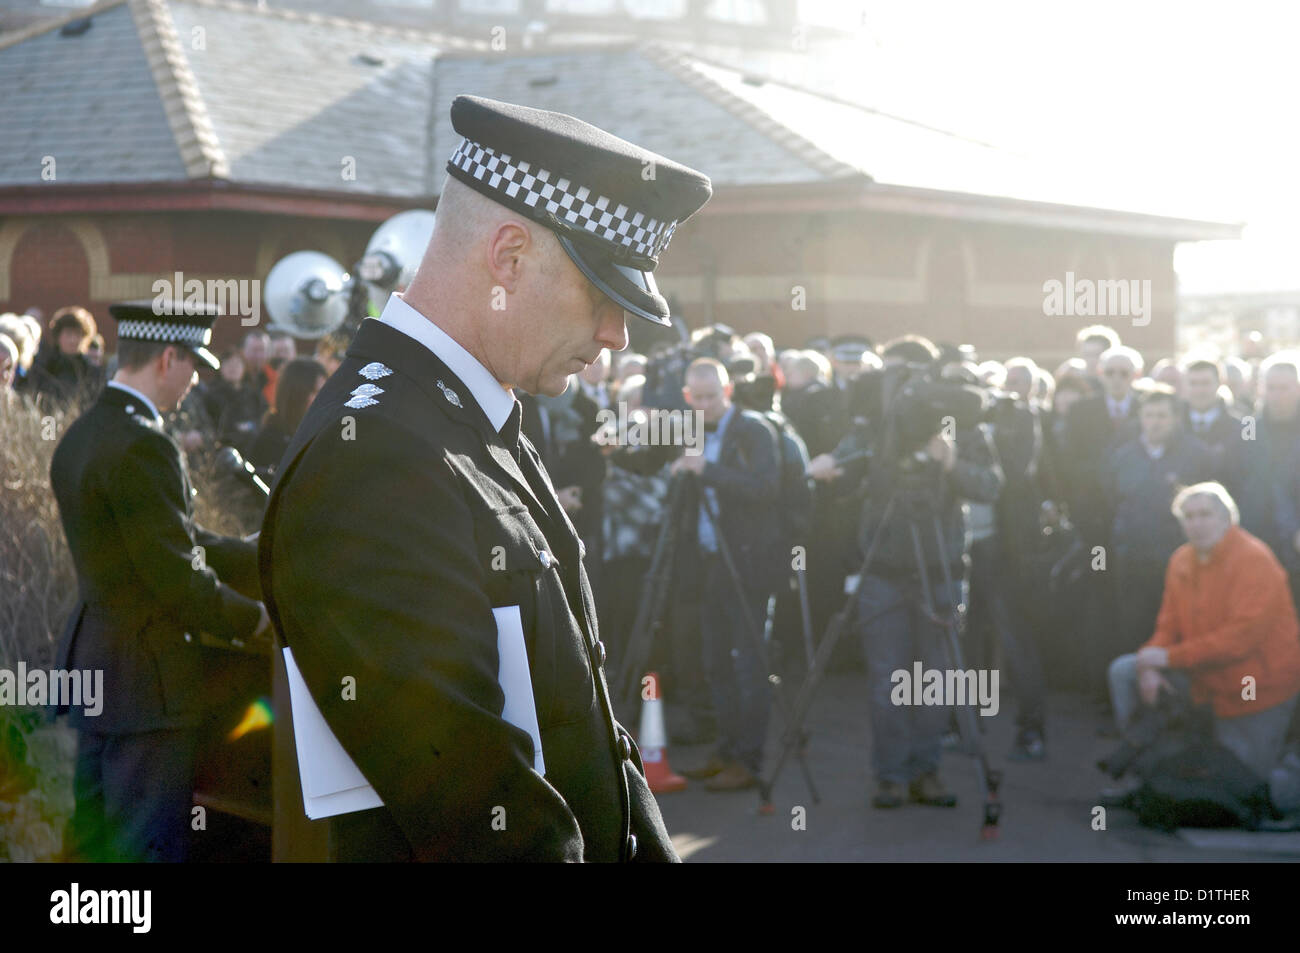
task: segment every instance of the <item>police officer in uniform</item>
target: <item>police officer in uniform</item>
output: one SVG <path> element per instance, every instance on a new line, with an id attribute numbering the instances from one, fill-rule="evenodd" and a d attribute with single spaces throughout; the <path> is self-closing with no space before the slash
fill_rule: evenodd
<path id="1" fill-rule="evenodd" d="M 329 728 L 384 804 L 331 818 L 332 857 L 339 860 L 676 861 L 635 745 L 613 715 L 582 546 L 529 439 L 520 433 L 521 408 L 511 389 L 554 396 L 604 349 L 627 346 L 626 311 L 666 327 L 671 316 L 651 274 L 675 227 L 707 201 L 712 191 L 707 177 L 567 115 L 461 95 L 451 104 L 451 125 L 464 138 L 449 160 L 434 232 L 417 274 L 405 293 L 392 296 L 380 317 L 363 322 L 344 361 L 316 398 L 279 466 L 260 540 L 261 584 L 272 619 Z M 492 609 L 521 620 L 541 753 L 518 716 L 508 720 L 498 644 L 510 646 Z"/>
<path id="2" fill-rule="evenodd" d="M 103 670 L 103 709 L 95 714 L 84 706 L 62 707 L 79 736 L 74 782 L 75 807 L 69 835 L 71 857 L 88 860 L 179 861 L 186 857 L 204 658 L 197 639 L 203 631 L 239 644 L 269 631 L 269 618 L 256 596 L 256 544 L 209 533 L 194 523 L 191 486 L 182 450 L 163 428 L 162 414 L 174 409 L 197 379 L 196 362 L 219 367 L 208 348 L 215 309 L 181 303 L 144 302 L 112 305 L 110 312 L 118 322 L 118 369 L 94 405 L 71 425 L 52 456 L 51 481 L 77 573 L 80 603 L 69 621 L 60 646 L 59 669 Z"/>

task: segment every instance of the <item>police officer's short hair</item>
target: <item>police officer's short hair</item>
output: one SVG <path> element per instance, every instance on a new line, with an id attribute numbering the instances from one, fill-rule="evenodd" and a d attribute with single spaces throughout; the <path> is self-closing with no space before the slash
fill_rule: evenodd
<path id="1" fill-rule="evenodd" d="M 1217 481 L 1208 481 L 1185 487 L 1177 493 L 1172 502 L 1171 511 L 1181 522 L 1185 505 L 1191 499 L 1198 497 L 1207 497 L 1213 499 L 1218 505 L 1221 511 L 1228 516 L 1232 525 L 1239 525 L 1240 517 L 1238 505 L 1225 487 Z"/>
<path id="2" fill-rule="evenodd" d="M 122 340 L 118 341 L 117 359 L 119 369 L 137 370 L 150 364 L 168 348 L 173 348 L 179 356 L 194 361 L 194 354 L 187 348 L 174 343 L 142 340 Z"/>

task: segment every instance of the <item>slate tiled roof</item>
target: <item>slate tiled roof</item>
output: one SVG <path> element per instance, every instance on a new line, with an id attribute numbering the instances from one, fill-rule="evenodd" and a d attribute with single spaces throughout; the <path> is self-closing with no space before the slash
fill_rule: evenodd
<path id="1" fill-rule="evenodd" d="M 177 34 L 184 38 L 201 29 L 206 32 L 206 51 L 188 51 L 187 59 L 210 122 L 229 167 L 228 178 L 241 183 L 408 196 L 424 195 L 430 76 L 438 47 L 415 34 L 408 40 L 396 31 L 371 31 L 352 24 L 263 16 L 238 6 L 176 2 L 169 5 Z"/>
<path id="2" fill-rule="evenodd" d="M 185 170 L 131 11 L 124 2 L 95 15 L 93 27 L 80 36 L 63 37 L 57 29 L 26 38 L 0 51 L 0 164 L 0 185 L 29 185 L 96 182 L 146 182 L 185 179 Z M 54 157 L 53 181 L 42 177 L 45 156 Z"/>
<path id="3" fill-rule="evenodd" d="M 561 50 L 493 52 L 485 41 L 225 0 L 103 0 L 88 11 L 94 25 L 77 36 L 60 36 L 61 17 L 0 38 L 0 187 L 222 180 L 249 186 L 426 200 L 441 187 L 446 160 L 458 143 L 447 113 L 455 94 L 469 93 L 567 112 L 708 173 L 717 187 L 791 185 L 844 181 L 1092 208 L 1144 209 L 1086 192 L 1086 177 L 1066 178 L 995 147 L 864 108 L 823 92 L 760 81 L 683 47 L 593 40 Z M 57 159 L 55 182 L 40 178 L 45 155 Z"/>
<path id="4" fill-rule="evenodd" d="M 435 72 L 433 154 L 449 156 L 461 139 L 452 129 L 448 112 L 452 99 L 463 92 L 572 114 L 661 154 L 708 172 L 716 186 L 814 182 L 853 174 L 857 172 L 773 123 L 764 124 L 756 113 L 746 116 L 735 105 L 671 66 L 671 59 L 655 46 L 623 46 L 574 54 L 445 56 L 438 60 Z"/>
<path id="5" fill-rule="evenodd" d="M 437 194 L 446 160 L 458 143 L 447 118 L 451 98 L 465 92 L 569 112 L 688 164 L 708 169 L 717 185 L 813 182 L 857 173 L 853 169 L 723 94 L 680 67 L 662 50 L 627 43 L 593 44 L 538 55 L 492 53 L 483 42 L 223 0 L 105 0 L 89 11 L 94 25 L 79 36 L 63 36 L 47 22 L 34 36 L 0 37 L 0 83 L 10 92 L 0 102 L 0 185 L 40 185 L 40 157 L 51 154 L 58 160 L 56 183 L 166 182 L 212 178 L 252 185 L 418 198 Z"/>
<path id="6" fill-rule="evenodd" d="M 31 28 L 37 33 L 0 38 L 0 185 L 41 185 L 41 156 L 55 156 L 58 184 L 162 182 L 211 177 L 244 184 L 406 197 L 426 195 L 429 91 L 435 55 L 443 50 L 472 46 L 462 39 L 219 0 L 108 0 L 89 10 L 94 26 L 77 36 L 63 36 L 48 23 Z"/>

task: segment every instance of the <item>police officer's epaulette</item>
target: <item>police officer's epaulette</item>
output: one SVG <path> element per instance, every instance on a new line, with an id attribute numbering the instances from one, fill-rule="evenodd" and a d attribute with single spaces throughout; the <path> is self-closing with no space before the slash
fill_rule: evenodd
<path id="1" fill-rule="evenodd" d="M 385 379 L 396 373 L 393 369 L 380 362 L 370 362 L 358 370 L 358 375 L 364 379 L 351 390 L 349 399 L 342 406 L 351 409 L 363 409 L 380 405 L 386 392 Z M 447 404 L 456 411 L 464 412 L 466 406 L 459 393 L 441 379 L 436 379 L 433 383 L 441 393 Z M 426 390 L 425 384 L 421 382 L 419 386 Z"/>
<path id="2" fill-rule="evenodd" d="M 363 409 L 378 404 L 380 396 L 385 393 L 385 388 L 376 382 L 384 379 L 394 373 L 392 369 L 379 362 L 371 362 L 359 369 L 358 374 L 365 380 L 353 389 L 349 400 L 344 403 L 344 407 L 355 409 Z"/>

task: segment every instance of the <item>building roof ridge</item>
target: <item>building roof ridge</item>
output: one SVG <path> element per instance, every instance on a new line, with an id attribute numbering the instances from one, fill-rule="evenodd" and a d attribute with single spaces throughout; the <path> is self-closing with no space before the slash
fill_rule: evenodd
<path id="1" fill-rule="evenodd" d="M 128 0 L 140 41 L 157 86 L 161 102 L 188 178 L 195 179 L 212 178 L 229 179 L 230 168 L 176 29 L 167 0 Z"/>

